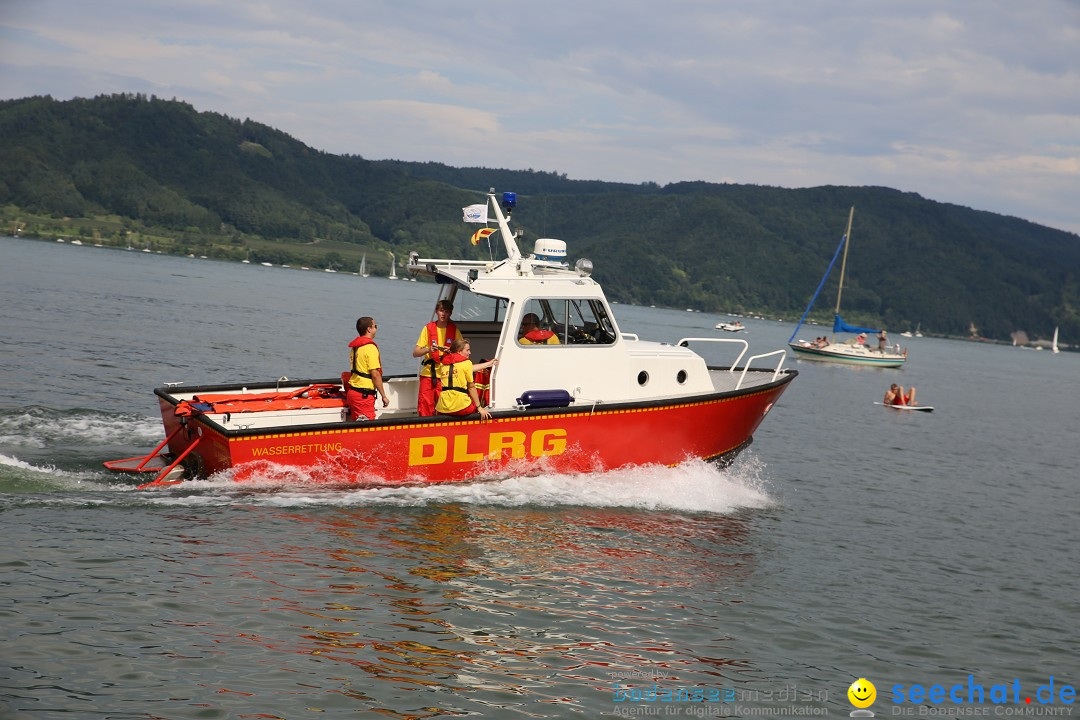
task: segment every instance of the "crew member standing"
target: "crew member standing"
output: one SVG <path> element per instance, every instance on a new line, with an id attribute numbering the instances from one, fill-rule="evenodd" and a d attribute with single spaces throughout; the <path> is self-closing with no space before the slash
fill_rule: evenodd
<path id="1" fill-rule="evenodd" d="M 384 409 L 390 404 L 383 384 L 380 352 L 374 340 L 377 330 L 377 325 L 373 317 L 365 316 L 358 319 L 356 325 L 357 337 L 349 343 L 351 359 L 350 372 L 342 374 L 348 378 L 345 383 L 348 420 L 375 420 L 375 399 L 381 394 Z"/>
<path id="2" fill-rule="evenodd" d="M 441 388 L 438 369 L 441 356 L 448 351 L 450 345 L 455 339 L 464 339 L 461 333 L 450 319 L 454 306 L 449 300 L 443 299 L 437 302 L 435 309 L 437 319 L 425 325 L 420 334 L 412 355 L 416 358 L 423 358 L 420 374 L 417 406 L 418 414 L 423 417 L 435 415 L 435 408 Z"/>

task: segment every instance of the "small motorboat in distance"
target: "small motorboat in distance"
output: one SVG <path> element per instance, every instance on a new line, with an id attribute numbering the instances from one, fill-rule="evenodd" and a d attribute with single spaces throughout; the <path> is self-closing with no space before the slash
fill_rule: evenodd
<path id="1" fill-rule="evenodd" d="M 751 356 L 745 339 L 685 338 L 675 343 L 647 341 L 620 328 L 600 285 L 592 276 L 592 261 L 580 257 L 571 268 L 563 240 L 536 238 L 532 255 L 523 255 L 510 222 L 517 195 L 504 192 L 501 206 L 492 189 L 487 196 L 505 253 L 494 251 L 490 260 L 422 258 L 411 252 L 407 272 L 434 278 L 439 298 L 454 302 L 456 327 L 470 342 L 474 359 L 497 358 L 498 364 L 476 375 L 481 402 L 490 408 L 491 419 L 483 422 L 478 415 L 421 417 L 417 410 L 419 380 L 415 372 L 383 376 L 389 407 L 380 407 L 375 420 L 349 421 L 339 373 L 330 379 L 250 381 L 194 387 L 175 384 L 155 389 L 166 438 L 145 456 L 106 462 L 111 471 L 150 474 L 140 488 L 163 486 L 220 473 L 235 481 L 303 477 L 294 482 L 369 485 L 463 482 L 543 472 L 588 473 L 644 464 L 673 466 L 692 458 L 727 463 L 751 443 L 753 434 L 798 372 L 784 367 L 785 348 Z M 689 345 L 703 343 L 730 355 L 721 366 L 711 366 Z M 520 332 L 525 315 L 536 315 L 546 341 L 536 345 Z M 347 366 L 346 328 L 342 328 L 342 365 Z"/>
<path id="2" fill-rule="evenodd" d="M 739 332 L 745 330 L 745 327 L 739 320 L 732 323 L 720 322 L 715 325 L 715 329 L 730 332 Z"/>

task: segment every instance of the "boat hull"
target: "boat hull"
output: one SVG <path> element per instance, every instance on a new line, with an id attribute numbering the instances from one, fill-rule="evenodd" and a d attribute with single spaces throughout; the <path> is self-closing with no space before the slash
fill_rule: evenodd
<path id="1" fill-rule="evenodd" d="M 832 349 L 836 346 L 828 346 L 824 348 L 818 348 L 791 342 L 789 346 L 798 358 L 809 360 L 874 367 L 889 368 L 895 368 L 902 367 L 906 361 L 906 355 L 872 350 L 868 348 Z"/>
<path id="2" fill-rule="evenodd" d="M 752 440 L 752 434 L 797 373 L 789 370 L 772 383 L 746 391 L 718 393 L 696 398 L 603 406 L 495 412 L 489 422 L 476 419 L 414 418 L 410 420 L 328 423 L 300 428 L 276 428 L 254 432 L 227 430 L 206 416 L 176 417 L 175 404 L 164 390 L 158 393 L 171 453 L 175 458 L 188 451 L 184 464 L 190 474 L 206 476 L 229 470 L 234 480 L 296 481 L 335 484 L 397 484 L 462 482 L 539 472 L 592 472 L 645 464 L 675 465 L 691 458 L 729 461 Z"/>

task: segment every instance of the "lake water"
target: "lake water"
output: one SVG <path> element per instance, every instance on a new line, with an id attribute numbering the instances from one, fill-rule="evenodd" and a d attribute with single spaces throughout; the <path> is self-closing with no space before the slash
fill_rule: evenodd
<path id="1" fill-rule="evenodd" d="M 433 285 L 0 238 L 0 718 L 413 718 L 471 716 L 504 718 L 849 716 L 848 685 L 863 676 L 877 687 L 876 716 L 1071 711 L 1066 688 L 1080 682 L 1077 491 L 1080 356 L 926 338 L 908 340 L 911 360 L 903 370 L 864 369 L 787 360 L 801 372 L 762 425 L 751 448 L 727 471 L 702 463 L 591 475 L 514 478 L 471 486 L 381 489 L 239 486 L 218 478 L 147 493 L 102 468 L 101 461 L 145 452 L 163 437 L 152 387 L 178 380 L 188 384 L 334 376 L 344 366 L 356 316 L 374 314 L 387 373 L 411 372 L 409 352 L 436 299 Z M 621 330 L 657 340 L 718 336 L 712 325 L 727 316 L 616 305 Z M 873 405 L 891 381 L 913 386 L 935 413 L 904 414 Z M 787 322 L 744 320 L 755 353 L 781 348 L 793 329 Z M 936 684 L 964 699 L 911 702 Z M 986 690 L 982 705 L 966 697 L 975 685 Z"/>

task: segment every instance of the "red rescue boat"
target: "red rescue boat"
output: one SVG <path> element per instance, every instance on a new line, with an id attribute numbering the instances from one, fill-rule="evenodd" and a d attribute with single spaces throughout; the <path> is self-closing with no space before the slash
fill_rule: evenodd
<path id="1" fill-rule="evenodd" d="M 499 364 L 479 380 L 492 418 L 419 417 L 416 407 L 419 379 L 414 375 L 384 377 L 390 404 L 373 421 L 347 422 L 340 379 L 156 388 L 167 437 L 147 455 L 104 463 L 110 470 L 153 475 L 142 487 L 156 487 L 230 470 L 234 480 L 298 477 L 307 482 L 382 484 L 461 482 L 533 472 L 590 472 L 644 464 L 675 465 L 693 457 L 728 462 L 752 441 L 753 433 L 798 372 L 783 368 L 784 349 L 748 357 L 748 342 L 738 339 L 686 338 L 675 344 L 644 341 L 620 330 L 588 261 L 580 258 L 572 269 L 566 261 L 566 243 L 550 239 L 536 240 L 533 253 L 523 257 L 508 223 L 516 198 L 505 192 L 501 208 L 492 192 L 483 213 L 490 207 L 508 257 L 490 261 L 411 258 L 407 269 L 413 274 L 435 276 L 442 297 L 454 301 L 458 328 L 471 341 L 474 357 L 498 358 Z M 688 345 L 699 342 L 724 343 L 737 355 L 728 366 L 711 368 Z M 519 338 L 522 317 L 534 314 L 559 342 L 535 345 Z"/>

